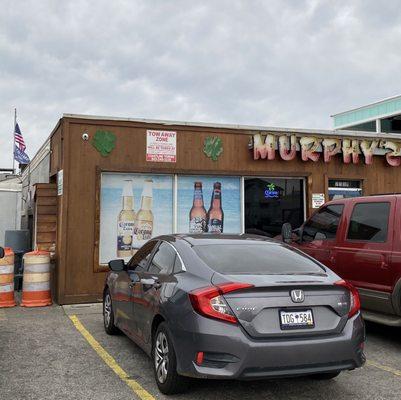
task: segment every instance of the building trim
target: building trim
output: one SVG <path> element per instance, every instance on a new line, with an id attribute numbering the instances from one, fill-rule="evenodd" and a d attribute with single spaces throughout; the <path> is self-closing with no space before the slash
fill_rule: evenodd
<path id="1" fill-rule="evenodd" d="M 331 115 L 332 116 L 335 129 L 347 128 L 347 127 L 352 129 L 353 126 L 381 119 L 390 117 L 401 114 L 401 95 L 393 97 L 359 107 L 339 113 Z"/>
<path id="2" fill-rule="evenodd" d="M 401 94 L 399 95 L 397 95 L 385 98 L 381 100 L 376 101 L 368 104 L 347 110 L 333 114 L 330 116 L 333 117 L 350 112 L 356 111 L 362 109 L 372 106 L 382 103 L 383 103 L 399 98 L 401 98 Z"/>
<path id="3" fill-rule="evenodd" d="M 92 121 L 114 121 L 127 122 L 164 125 L 173 127 L 178 126 L 197 127 L 223 129 L 239 130 L 243 130 L 245 134 L 252 135 L 259 132 L 266 133 L 283 133 L 288 134 L 292 133 L 302 135 L 319 135 L 339 137 L 356 137 L 372 139 L 377 138 L 390 139 L 388 138 L 400 139 L 400 135 L 394 134 L 380 133 L 363 131 L 341 130 L 303 129 L 305 128 L 291 128 L 273 127 L 246 125 L 226 124 L 199 122 L 160 120 L 115 117 L 88 115 L 71 114 L 63 114 L 63 118 L 73 119 L 77 120 L 78 119 Z"/>

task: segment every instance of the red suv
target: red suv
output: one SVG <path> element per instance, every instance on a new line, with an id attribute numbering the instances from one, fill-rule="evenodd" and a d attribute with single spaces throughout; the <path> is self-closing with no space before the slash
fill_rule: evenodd
<path id="1" fill-rule="evenodd" d="M 315 213 L 299 228 L 293 231 L 291 237 L 291 228 L 288 223 L 283 225 L 282 236 L 284 240 L 320 261 L 356 287 L 359 292 L 365 319 L 393 326 L 401 326 L 401 194 L 399 195 L 379 195 L 336 200 L 328 202 Z"/>

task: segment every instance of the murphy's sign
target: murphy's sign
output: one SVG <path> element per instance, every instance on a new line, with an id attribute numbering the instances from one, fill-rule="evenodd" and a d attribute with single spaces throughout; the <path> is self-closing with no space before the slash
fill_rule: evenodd
<path id="1" fill-rule="evenodd" d="M 348 138 L 337 138 L 310 136 L 306 136 L 298 137 L 294 134 L 289 135 L 283 134 L 267 134 L 263 135 L 259 133 L 253 135 L 252 141 L 253 157 L 256 160 L 260 159 L 275 160 L 277 150 L 282 160 L 290 161 L 297 157 L 297 152 L 299 152 L 303 161 L 310 161 L 317 162 L 323 153 L 323 161 L 326 163 L 330 162 L 331 158 L 337 154 L 341 154 L 344 163 L 358 164 L 362 155 L 365 163 L 369 165 L 373 163 L 373 155 L 384 155 L 389 165 L 397 167 L 401 165 L 401 142 L 389 140 Z"/>

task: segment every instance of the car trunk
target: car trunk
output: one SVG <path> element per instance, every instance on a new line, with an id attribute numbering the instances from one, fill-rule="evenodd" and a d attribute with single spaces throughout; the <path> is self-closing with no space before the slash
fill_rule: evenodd
<path id="1" fill-rule="evenodd" d="M 334 334 L 341 332 L 347 320 L 350 302 L 350 294 L 345 288 L 326 283 L 326 274 L 286 275 L 223 275 L 226 280 L 234 282 L 242 282 L 252 284 L 253 288 L 224 294 L 224 298 L 246 332 L 254 339 L 264 339 L 278 337 L 309 337 Z M 302 326 L 290 326 L 283 324 L 281 312 L 290 313 L 297 318 L 296 315 L 312 315 L 313 324 Z M 294 302 L 290 296 L 293 289 L 303 291 L 304 300 L 298 303 Z M 216 274 L 212 278 L 212 284 L 221 284 L 222 275 Z"/>

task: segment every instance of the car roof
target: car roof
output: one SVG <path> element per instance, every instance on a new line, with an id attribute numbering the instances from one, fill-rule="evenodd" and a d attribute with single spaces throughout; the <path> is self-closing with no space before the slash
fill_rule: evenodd
<path id="1" fill-rule="evenodd" d="M 199 234 L 176 234 L 159 236 L 154 238 L 154 240 L 164 240 L 170 242 L 175 242 L 179 240 L 185 241 L 192 246 L 206 245 L 215 244 L 233 244 L 237 245 L 254 243 L 267 242 L 267 243 L 280 245 L 281 243 L 273 239 L 268 238 L 264 236 L 255 235 L 247 234 L 220 234 L 203 233 Z"/>

